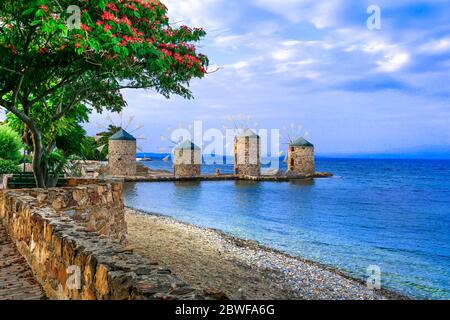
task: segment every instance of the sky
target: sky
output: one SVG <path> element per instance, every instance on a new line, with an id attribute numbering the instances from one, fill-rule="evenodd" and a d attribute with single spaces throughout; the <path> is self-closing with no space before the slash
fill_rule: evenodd
<path id="1" fill-rule="evenodd" d="M 450 1 L 383 0 L 359 1 L 327 0 L 162 0 L 169 7 L 169 16 L 173 23 L 203 27 L 209 35 L 199 44 L 199 51 L 207 54 L 211 60 L 210 73 L 204 79 L 192 81 L 191 88 L 196 99 L 187 101 L 176 97 L 168 100 L 149 90 L 123 91 L 128 106 L 123 113 L 124 118 L 135 116 L 130 128 L 143 125 L 134 135 L 146 137 L 138 143 L 145 152 L 154 152 L 166 145 L 160 137 L 170 135 L 169 129 L 202 121 L 205 129 L 233 126 L 229 116 L 237 117 L 240 113 L 251 118 L 251 124 L 257 123 L 257 128 L 278 129 L 288 126 L 302 127 L 301 133 L 314 143 L 319 154 L 401 152 L 450 146 Z M 370 30 L 367 26 L 369 5 L 378 5 L 381 11 L 381 30 Z M 101 125 L 109 123 L 104 115 L 92 115 L 90 124 L 86 125 L 89 134 L 95 134 Z M 113 122 L 118 123 L 118 117 L 113 115 Z"/>

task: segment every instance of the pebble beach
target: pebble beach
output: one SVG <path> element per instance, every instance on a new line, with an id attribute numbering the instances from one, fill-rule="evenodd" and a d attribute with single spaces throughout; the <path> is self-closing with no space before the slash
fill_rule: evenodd
<path id="1" fill-rule="evenodd" d="M 406 299 L 408 298 L 387 290 L 372 291 L 361 281 L 350 277 L 343 272 L 336 270 L 271 249 L 254 242 L 233 237 L 216 230 L 203 228 L 180 222 L 169 217 L 134 210 L 127 207 L 126 214 L 130 245 L 135 252 L 155 263 L 168 267 L 176 275 L 191 285 L 203 290 L 222 293 L 231 299 L 255 300 L 259 299 L 280 300 L 294 299 L 319 300 L 367 300 Z"/>

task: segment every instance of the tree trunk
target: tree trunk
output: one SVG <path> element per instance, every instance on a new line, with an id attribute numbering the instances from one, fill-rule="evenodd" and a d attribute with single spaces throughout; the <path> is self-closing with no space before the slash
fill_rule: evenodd
<path id="1" fill-rule="evenodd" d="M 42 165 L 43 149 L 41 133 L 37 130 L 31 130 L 32 134 L 33 150 L 33 159 L 32 163 L 34 175 L 36 182 L 36 186 L 39 188 L 46 188 L 45 181 L 45 173 Z"/>

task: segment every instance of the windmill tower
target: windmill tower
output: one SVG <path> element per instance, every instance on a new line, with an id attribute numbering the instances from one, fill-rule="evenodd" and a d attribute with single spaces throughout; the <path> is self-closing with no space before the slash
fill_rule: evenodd
<path id="1" fill-rule="evenodd" d="M 235 137 L 234 152 L 234 174 L 237 176 L 253 176 L 257 177 L 260 176 L 261 168 L 260 162 L 261 154 L 260 137 L 250 129 L 246 129 Z"/>
<path id="2" fill-rule="evenodd" d="M 136 175 L 136 139 L 130 134 L 123 129 L 120 129 L 118 132 L 109 138 L 109 151 L 108 156 L 109 174 L 113 176 L 132 176 Z"/>
<path id="3" fill-rule="evenodd" d="M 315 171 L 314 145 L 310 143 L 310 142 L 303 138 L 298 138 L 290 143 L 288 147 L 288 168 L 287 175 L 295 177 L 310 177 L 314 175 Z"/>
<path id="4" fill-rule="evenodd" d="M 175 177 L 191 177 L 200 176 L 201 172 L 201 166 L 202 158 L 201 149 L 189 140 L 185 140 L 174 148 L 174 159 L 173 163 Z"/>

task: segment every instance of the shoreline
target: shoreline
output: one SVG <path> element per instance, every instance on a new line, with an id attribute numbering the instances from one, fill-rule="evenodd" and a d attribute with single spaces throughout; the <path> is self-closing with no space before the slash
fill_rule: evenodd
<path id="1" fill-rule="evenodd" d="M 216 229 L 204 228 L 180 221 L 165 215 L 126 207 L 126 219 L 128 224 L 130 245 L 137 252 L 151 261 L 168 267 L 175 274 L 192 285 L 211 292 L 222 292 L 231 299 L 253 299 L 280 300 L 295 299 L 328 300 L 332 299 L 349 300 L 382 300 L 386 299 L 401 300 L 411 299 L 406 296 L 387 289 L 372 291 L 367 288 L 365 282 L 351 276 L 344 271 L 309 260 L 291 255 L 276 249 L 265 246 L 255 241 L 242 239 Z"/>

